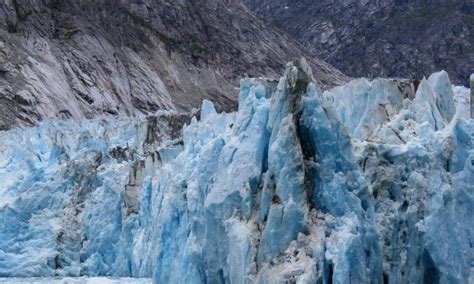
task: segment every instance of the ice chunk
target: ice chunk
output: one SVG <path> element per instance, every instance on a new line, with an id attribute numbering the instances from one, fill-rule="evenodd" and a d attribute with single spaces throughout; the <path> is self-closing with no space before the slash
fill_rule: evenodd
<path id="1" fill-rule="evenodd" d="M 207 100 L 203 100 L 201 110 L 201 120 L 205 120 L 211 115 L 216 113 L 213 103 Z"/>
<path id="2" fill-rule="evenodd" d="M 455 113 L 454 96 L 452 88 L 448 75 L 446 71 L 440 71 L 429 76 L 428 81 L 436 95 L 436 104 L 442 116 L 449 122 L 451 121 Z"/>

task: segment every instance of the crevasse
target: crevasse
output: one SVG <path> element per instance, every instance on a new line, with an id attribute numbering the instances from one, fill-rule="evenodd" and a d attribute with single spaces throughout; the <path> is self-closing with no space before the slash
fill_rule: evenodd
<path id="1" fill-rule="evenodd" d="M 186 116 L 170 113 L 148 118 L 137 118 L 112 121 L 48 122 L 34 128 L 13 130 L 0 133 L 0 217 L 0 276 L 65 276 L 96 275 L 152 277 L 156 283 L 363 283 L 467 283 L 472 280 L 474 229 L 473 211 L 474 159 L 473 143 L 474 122 L 466 117 L 465 89 L 452 87 L 445 72 L 435 73 L 417 87 L 409 81 L 382 79 L 371 81 L 359 79 L 323 93 L 313 81 L 311 70 L 303 59 L 288 64 L 284 75 L 278 83 L 260 79 L 244 79 L 241 83 L 238 112 L 217 114 L 212 104 L 204 100 L 199 121 L 194 117 L 179 135 L 178 124 L 187 120 Z"/>

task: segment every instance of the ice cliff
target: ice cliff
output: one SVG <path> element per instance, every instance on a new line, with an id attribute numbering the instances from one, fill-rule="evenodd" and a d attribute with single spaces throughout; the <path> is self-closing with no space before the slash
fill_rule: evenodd
<path id="1" fill-rule="evenodd" d="M 436 73 L 416 84 L 409 81 L 382 79 L 370 81 L 361 78 L 323 93 L 315 83 L 307 63 L 303 60 L 290 63 L 279 82 L 245 78 L 241 83 L 238 112 L 217 114 L 211 101 L 203 101 L 199 120 L 175 113 L 160 113 L 155 116 L 109 120 L 46 122 L 37 127 L 0 132 L 0 277 L 105 275 L 143 277 L 153 277 L 157 283 L 457 283 L 473 281 L 474 203 L 474 121 L 467 118 L 467 88 L 453 88 L 445 72 Z M 179 125 L 188 122 L 180 134 Z"/>

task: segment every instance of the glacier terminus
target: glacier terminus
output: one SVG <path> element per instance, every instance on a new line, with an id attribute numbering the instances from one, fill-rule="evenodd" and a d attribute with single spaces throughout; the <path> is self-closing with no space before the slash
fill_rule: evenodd
<path id="1" fill-rule="evenodd" d="M 469 89 L 451 85 L 446 71 L 435 73 L 418 83 L 399 79 L 358 79 L 323 92 L 318 85 L 307 62 L 303 59 L 288 63 L 280 81 L 252 78 L 241 79 L 238 112 L 218 113 L 210 101 L 204 100 L 199 112 L 158 111 L 156 115 L 83 120 L 45 121 L 34 127 L 0 131 L 0 277 L 127 277 L 152 278 L 154 283 L 474 283 L 474 120 L 469 118 Z"/>

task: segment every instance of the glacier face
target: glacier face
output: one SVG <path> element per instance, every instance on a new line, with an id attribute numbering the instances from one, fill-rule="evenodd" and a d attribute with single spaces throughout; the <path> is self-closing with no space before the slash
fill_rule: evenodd
<path id="1" fill-rule="evenodd" d="M 63 276 L 102 275 L 127 276 L 131 275 L 128 261 L 130 253 L 128 242 L 132 241 L 130 234 L 136 218 L 138 199 L 142 197 L 139 188 L 153 172 L 143 170 L 155 167 L 178 153 L 181 146 L 176 143 L 177 121 L 187 121 L 186 115 L 164 113 L 155 117 L 115 120 L 68 121 L 46 122 L 34 128 L 16 129 L 2 133 L 0 151 L 1 160 L 0 171 L 2 178 L 0 194 L 0 277 L 13 276 Z M 155 147 L 159 143 L 161 148 Z"/>
<path id="2" fill-rule="evenodd" d="M 124 278 L 102 277 L 66 277 L 60 278 L 56 277 L 48 278 L 44 277 L 28 278 L 14 278 L 10 277 L 8 278 L 0 278 L 0 283 L 11 284 L 148 284 L 152 283 L 152 279 L 144 278 Z"/>
<path id="3" fill-rule="evenodd" d="M 267 283 L 286 281 L 304 283 L 408 283 L 467 283 L 472 277 L 474 230 L 473 212 L 474 158 L 473 143 L 474 121 L 467 119 L 467 89 L 452 87 L 445 72 L 436 73 L 421 82 L 417 89 L 410 82 L 385 79 L 370 81 L 359 79 L 323 93 L 313 82 L 311 71 L 305 61 L 290 62 L 279 83 L 258 79 L 242 79 L 238 112 L 217 114 L 211 102 L 203 101 L 200 120 L 193 118 L 179 136 L 176 121 L 188 121 L 177 114 L 163 114 L 156 117 L 106 121 L 48 122 L 34 128 L 1 132 L 0 137 L 0 201 L 0 277 L 107 275 L 125 277 L 152 277 L 156 283 Z"/>

